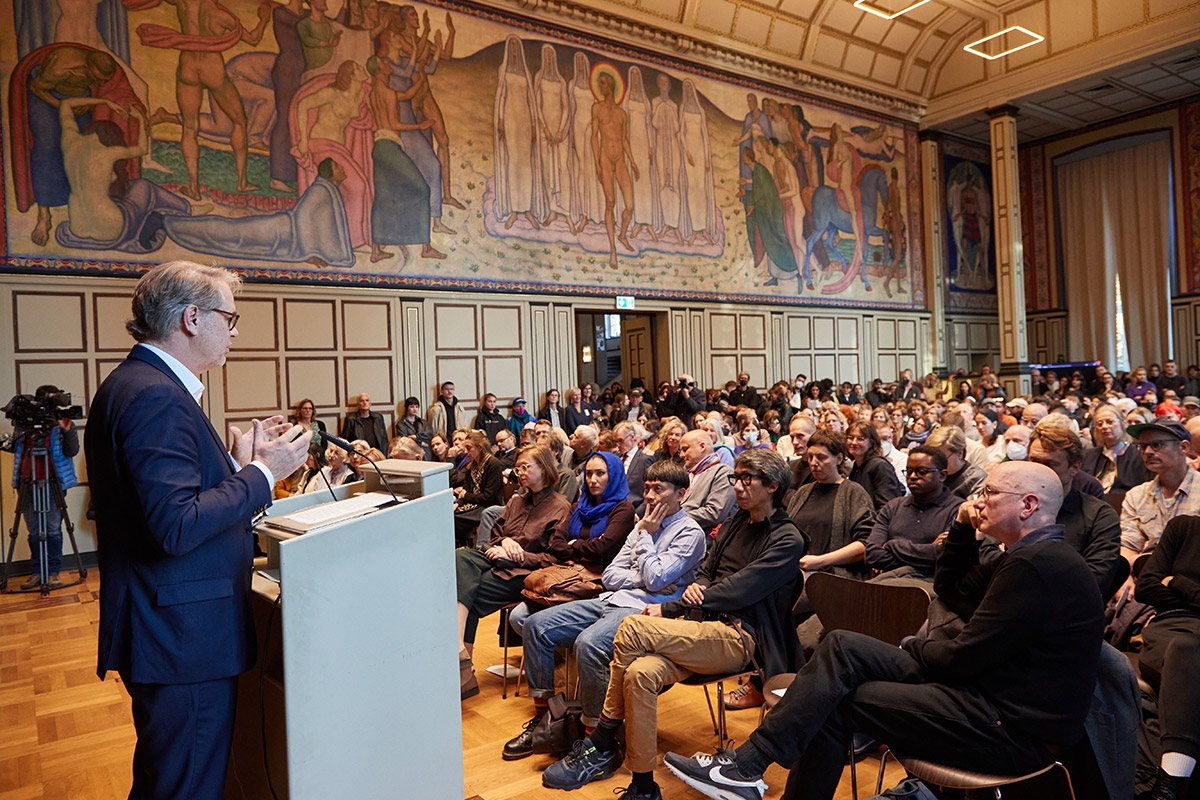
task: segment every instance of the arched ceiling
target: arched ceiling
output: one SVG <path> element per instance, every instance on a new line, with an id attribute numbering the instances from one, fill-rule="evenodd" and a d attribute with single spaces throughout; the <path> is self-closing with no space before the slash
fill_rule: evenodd
<path id="1" fill-rule="evenodd" d="M 1023 114 L 1021 135 L 1026 138 L 1070 129 L 1200 91 L 1200 60 L 1188 62 L 1189 56 L 1200 56 L 1200 0 L 932 0 L 890 21 L 854 7 L 853 0 L 482 0 L 483 4 L 592 35 L 623 42 L 827 96 L 975 138 L 987 138 L 981 115 L 988 107 L 1031 100 L 1033 114 Z M 1013 25 L 1020 25 L 1045 37 L 1044 41 L 991 62 L 963 51 L 963 45 Z M 1067 93 L 1085 90 L 1099 79 L 1119 92 L 1110 104 L 1092 102 Z M 871 0 L 879 9 L 901 9 L 914 0 Z"/>

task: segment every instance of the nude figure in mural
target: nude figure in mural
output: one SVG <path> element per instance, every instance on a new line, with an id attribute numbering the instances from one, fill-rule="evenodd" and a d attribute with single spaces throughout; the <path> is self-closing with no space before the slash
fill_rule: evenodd
<path id="1" fill-rule="evenodd" d="M 252 30 L 246 30 L 238 18 L 214 0 L 125 0 L 131 10 L 140 11 L 154 8 L 165 2 L 176 7 L 180 30 L 176 31 L 157 25 L 140 25 L 137 30 L 142 43 L 147 46 L 179 50 L 179 59 L 176 74 L 176 97 L 183 120 L 181 146 L 190 184 L 181 192 L 195 201 L 201 198 L 198 172 L 200 112 L 205 90 L 210 91 L 214 102 L 230 117 L 233 125 L 230 142 L 234 154 L 238 192 L 252 192 L 260 189 L 246 179 L 248 145 L 247 118 L 241 97 L 226 71 L 222 52 L 242 42 L 255 46 L 260 42 L 272 13 L 271 3 L 258 5 L 258 23 Z"/>
<path id="2" fill-rule="evenodd" d="M 627 114 L 616 103 L 614 97 L 615 81 L 611 74 L 601 73 L 597 79 L 601 99 L 593 105 L 591 145 L 595 156 L 595 169 L 604 197 L 604 220 L 610 247 L 609 267 L 617 268 L 616 240 L 628 250 L 635 251 L 625 234 L 633 217 L 633 196 L 630 172 L 636 181 L 640 175 L 629 146 Z M 615 188 L 620 188 L 623 204 L 619 233 L 615 229 Z"/>
<path id="3" fill-rule="evenodd" d="M 897 293 L 906 293 L 903 283 L 906 271 L 903 261 L 906 254 L 906 230 L 902 210 L 902 189 L 899 182 L 898 168 L 893 167 L 890 171 L 890 177 L 888 183 L 888 198 L 883 217 L 883 229 L 887 232 L 890 251 L 887 255 L 888 261 L 883 268 L 883 288 L 888 298 L 892 298 L 892 293 L 888 284 L 895 279 Z"/>

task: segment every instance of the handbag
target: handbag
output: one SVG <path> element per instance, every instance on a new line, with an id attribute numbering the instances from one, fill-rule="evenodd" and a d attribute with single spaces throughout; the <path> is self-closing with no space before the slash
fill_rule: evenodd
<path id="1" fill-rule="evenodd" d="M 895 800 L 899 798 L 906 800 L 938 800 L 937 796 L 919 779 L 909 777 L 896 786 L 881 793 L 868 800 Z"/>
<path id="2" fill-rule="evenodd" d="M 581 564 L 569 562 L 541 568 L 526 575 L 522 594 L 525 598 L 545 606 L 550 606 L 581 599 L 593 599 L 604 591 L 601 576 Z"/>
<path id="3" fill-rule="evenodd" d="M 566 700 L 564 693 L 559 692 L 548 699 L 548 709 L 534 729 L 532 735 L 533 753 L 561 756 L 569 753 L 575 742 L 585 737 L 586 733 L 581 717 L 581 705 L 579 700 Z"/>

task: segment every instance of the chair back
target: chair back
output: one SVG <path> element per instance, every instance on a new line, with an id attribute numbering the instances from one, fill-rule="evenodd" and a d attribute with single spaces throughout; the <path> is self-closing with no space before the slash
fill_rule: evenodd
<path id="1" fill-rule="evenodd" d="M 925 622 L 931 600 L 929 594 L 921 587 L 896 584 L 864 582 L 827 573 L 816 573 L 806 580 L 805 589 L 811 605 L 826 631 L 846 630 L 863 634 L 897 646 L 904 637 L 915 634 Z"/>

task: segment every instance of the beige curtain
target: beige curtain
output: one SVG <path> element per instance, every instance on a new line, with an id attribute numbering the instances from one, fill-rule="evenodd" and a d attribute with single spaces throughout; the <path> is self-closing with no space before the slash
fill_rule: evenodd
<path id="1" fill-rule="evenodd" d="M 1071 329 L 1069 351 L 1071 360 L 1101 359 L 1112 369 L 1115 364 L 1115 277 L 1120 276 L 1129 361 L 1133 367 L 1163 360 L 1167 357 L 1170 289 L 1169 258 L 1171 191 L 1170 179 L 1171 157 L 1169 137 L 1163 138 L 1057 166 L 1056 171 L 1068 318 Z"/>

